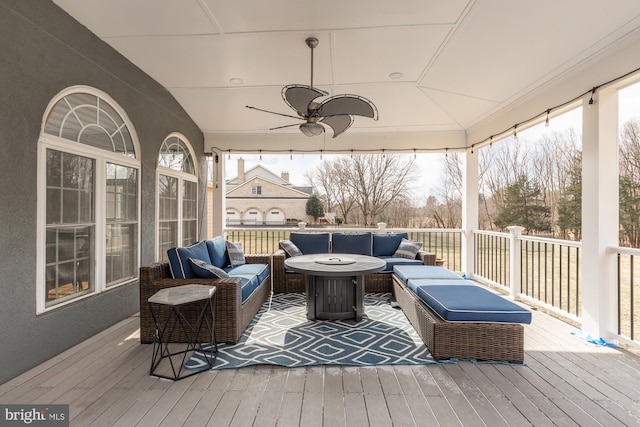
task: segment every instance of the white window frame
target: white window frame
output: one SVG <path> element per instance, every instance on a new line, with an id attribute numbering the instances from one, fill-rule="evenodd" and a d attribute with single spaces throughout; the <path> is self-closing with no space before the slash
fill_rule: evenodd
<path id="1" fill-rule="evenodd" d="M 156 180 L 155 178 L 156 188 L 156 195 L 155 200 L 156 206 L 155 213 L 156 233 L 155 258 L 157 262 L 162 261 L 160 250 L 160 198 L 159 185 L 160 175 L 164 175 L 170 177 L 178 179 L 178 223 L 177 238 L 176 246 L 182 246 L 183 234 L 183 211 L 184 189 L 184 181 L 194 182 L 198 186 L 198 178 L 197 174 L 198 168 L 197 158 L 190 142 L 185 136 L 177 132 L 173 132 L 167 136 L 161 145 L 161 151 L 166 140 L 173 137 L 179 138 L 185 145 L 190 153 L 194 168 L 194 174 L 189 173 L 162 166 L 157 161 Z M 199 230 L 199 218 L 196 218 L 196 229 Z M 199 194 L 197 194 L 196 204 L 199 204 Z M 161 152 L 157 154 L 160 156 Z"/>
<path id="2" fill-rule="evenodd" d="M 51 100 L 44 114 L 37 152 L 37 210 L 36 305 L 36 314 L 43 314 L 80 301 L 97 294 L 137 281 L 138 273 L 131 279 L 107 286 L 106 279 L 106 163 L 112 163 L 136 169 L 138 174 L 137 185 L 137 255 L 136 264 L 140 266 L 141 180 L 141 164 L 137 157 L 132 157 L 104 150 L 53 135 L 44 133 L 44 127 L 48 117 L 54 106 L 64 97 L 77 93 L 85 93 L 93 95 L 108 103 L 121 117 L 129 129 L 134 146 L 135 155 L 139 156 L 140 148 L 135 128 L 124 111 L 115 100 L 105 93 L 92 87 L 82 86 L 74 86 L 64 90 Z M 93 276 L 94 289 L 46 307 L 46 188 L 47 180 L 46 155 L 48 149 L 81 156 L 93 159 L 95 163 L 94 176 L 94 204 L 95 242 L 93 262 L 94 278 Z"/>

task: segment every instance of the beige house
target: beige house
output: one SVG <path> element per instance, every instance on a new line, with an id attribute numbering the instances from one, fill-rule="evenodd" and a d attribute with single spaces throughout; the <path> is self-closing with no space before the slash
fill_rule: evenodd
<path id="1" fill-rule="evenodd" d="M 289 174 L 285 171 L 279 176 L 261 165 L 257 165 L 245 171 L 244 159 L 240 158 L 238 162 L 238 175 L 226 181 L 226 226 L 243 225 L 247 226 L 258 225 L 278 226 L 291 222 L 295 223 L 306 218 L 305 208 L 307 200 L 311 193 L 311 187 L 296 187 L 289 180 Z"/>

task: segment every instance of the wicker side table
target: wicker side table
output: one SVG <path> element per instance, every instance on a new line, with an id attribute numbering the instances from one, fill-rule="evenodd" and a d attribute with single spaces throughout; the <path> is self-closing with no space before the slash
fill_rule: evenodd
<path id="1" fill-rule="evenodd" d="M 192 284 L 163 289 L 157 292 L 148 299 L 149 306 L 155 326 L 155 335 L 150 375 L 173 380 L 177 380 L 188 377 L 201 372 L 206 369 L 193 370 L 185 375 L 187 357 L 197 351 L 203 354 L 207 362 L 204 368 L 209 369 L 214 366 L 217 355 L 217 344 L 215 336 L 215 315 L 214 311 L 216 287 Z M 172 343 L 172 337 L 175 331 L 181 331 L 187 338 L 187 343 Z M 198 306 L 196 318 L 187 318 L 184 313 L 187 306 L 193 307 Z M 207 329 L 210 342 L 200 344 L 198 337 L 203 327 Z"/>

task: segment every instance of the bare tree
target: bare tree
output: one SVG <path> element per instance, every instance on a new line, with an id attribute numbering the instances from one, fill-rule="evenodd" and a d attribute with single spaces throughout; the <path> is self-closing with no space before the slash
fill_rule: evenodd
<path id="1" fill-rule="evenodd" d="M 314 181 L 318 187 L 325 195 L 330 194 L 335 205 L 339 207 L 346 220 L 348 215 L 357 207 L 365 225 L 374 224 L 393 201 L 403 198 L 409 199 L 413 184 L 417 181 L 417 175 L 414 165 L 413 159 L 408 156 L 393 154 L 364 154 L 351 156 L 342 156 L 335 159 L 326 161 L 313 175 Z"/>

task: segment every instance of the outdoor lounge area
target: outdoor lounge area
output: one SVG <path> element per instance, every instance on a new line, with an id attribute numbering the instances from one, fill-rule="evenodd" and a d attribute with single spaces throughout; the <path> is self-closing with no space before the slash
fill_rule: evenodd
<path id="1" fill-rule="evenodd" d="M 640 426 L 640 233 L 636 225 L 640 203 L 631 190 L 640 190 L 640 161 L 620 164 L 626 147 L 640 147 L 640 132 L 625 146 L 624 123 L 640 123 L 640 1 L 542 0 L 535 2 L 490 2 L 482 0 L 362 0 L 313 2 L 189 0 L 0 0 L 0 147 L 0 212 L 2 259 L 0 263 L 0 424 L 55 405 L 67 408 L 70 426 L 280 425 L 285 426 L 499 425 Z M 370 196 L 396 194 L 386 207 L 347 196 L 357 178 L 320 186 L 313 165 L 337 159 L 405 159 L 407 167 L 363 176 L 384 177 L 407 171 L 402 193 L 363 178 L 360 185 Z M 528 227 L 499 210 L 519 172 L 534 170 L 563 185 L 539 183 L 554 207 L 549 228 Z M 522 151 L 529 131 L 545 127 L 541 136 L 568 156 L 532 157 Z M 154 364 L 187 340 L 180 370 L 198 373 L 181 379 Z M 184 337 L 162 328 L 186 313 Z M 269 171 L 271 156 L 280 156 L 292 170 Z M 298 236 L 324 233 L 321 249 Z M 301 243 L 302 263 L 282 241 Z M 314 200 L 324 213 L 306 211 L 305 201 Z M 233 180 L 232 166 L 243 155 L 245 163 Z M 182 301 L 201 304 L 191 313 L 181 307 Z M 448 277 L 410 275 L 414 272 L 445 273 Z M 629 87 L 639 91 L 624 108 Z M 254 157 L 266 167 L 250 167 Z"/>

